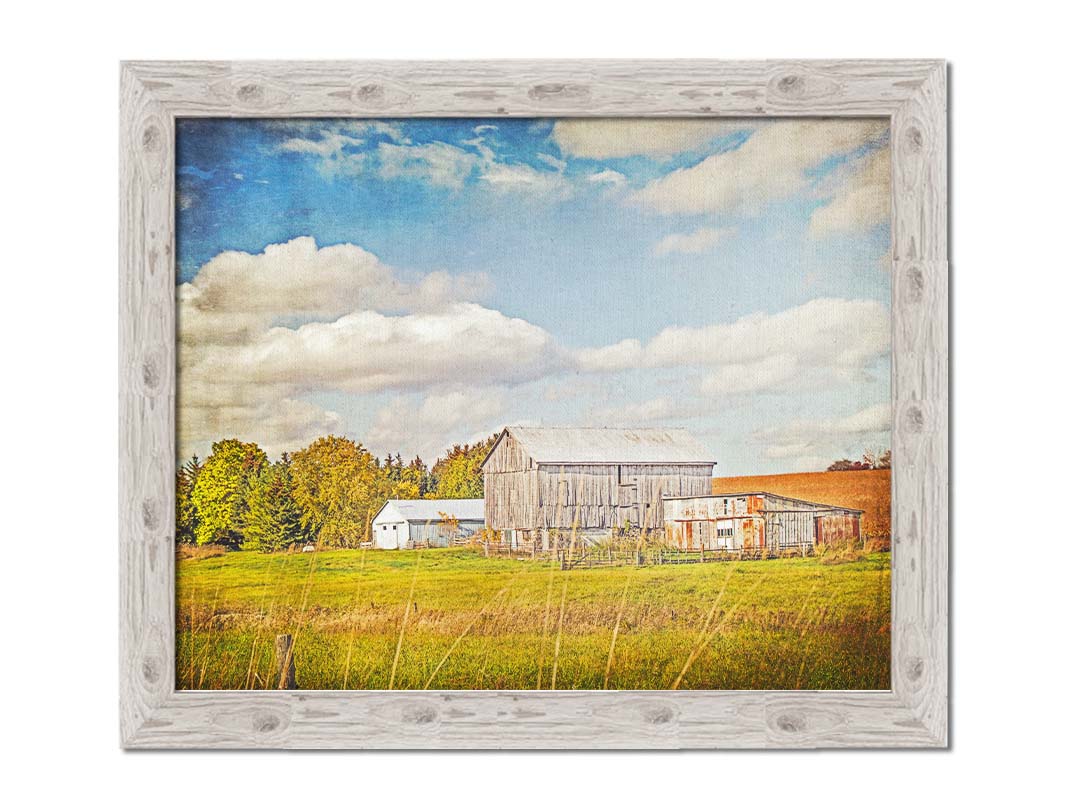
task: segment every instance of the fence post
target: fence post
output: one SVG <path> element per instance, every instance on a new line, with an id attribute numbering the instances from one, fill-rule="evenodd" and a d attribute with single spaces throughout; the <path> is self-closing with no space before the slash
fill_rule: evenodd
<path id="1" fill-rule="evenodd" d="M 295 674 L 295 656 L 293 652 L 293 636 L 289 634 L 276 635 L 275 647 L 276 657 L 279 667 L 279 676 L 278 689 L 297 689 Z"/>

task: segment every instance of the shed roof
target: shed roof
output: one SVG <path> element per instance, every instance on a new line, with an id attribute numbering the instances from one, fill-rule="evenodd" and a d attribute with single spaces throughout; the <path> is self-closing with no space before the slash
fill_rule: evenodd
<path id="1" fill-rule="evenodd" d="M 427 500 L 423 499 L 401 500 L 392 499 L 386 502 L 376 515 L 376 518 L 386 506 L 391 506 L 406 519 L 410 521 L 417 521 L 440 520 L 442 515 L 460 520 L 472 520 L 484 521 L 485 515 L 485 501 L 481 499 L 449 499 Z"/>
<path id="2" fill-rule="evenodd" d="M 508 426 L 504 432 L 512 435 L 534 461 L 544 464 L 715 464 L 708 449 L 687 430 L 680 428 L 605 428 Z M 504 438 L 503 433 L 497 444 Z"/>
<path id="3" fill-rule="evenodd" d="M 802 503 L 814 508 L 835 510 L 859 514 L 865 514 L 864 510 L 788 496 L 766 491 L 751 491 L 747 492 L 732 492 L 707 495 L 663 496 L 663 500 L 708 500 L 756 496 L 763 497 L 774 497 L 779 499 Z"/>

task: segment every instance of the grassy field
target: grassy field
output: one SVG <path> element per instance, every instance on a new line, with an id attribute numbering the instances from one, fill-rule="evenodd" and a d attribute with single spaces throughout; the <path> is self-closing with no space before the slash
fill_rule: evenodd
<path id="1" fill-rule="evenodd" d="M 891 471 L 887 469 L 828 472 L 821 472 L 713 478 L 713 493 L 764 491 L 825 503 L 859 509 L 865 511 L 862 521 L 863 530 L 868 537 L 889 538 L 891 527 Z"/>
<path id="2" fill-rule="evenodd" d="M 178 561 L 178 687 L 198 689 L 270 688 L 278 673 L 272 646 L 277 633 L 293 633 L 298 685 L 303 689 L 673 689 L 888 689 L 890 678 L 890 554 L 873 552 L 852 563 L 827 565 L 814 558 L 559 571 L 558 565 L 537 561 L 489 559 L 470 549 L 418 551 L 325 551 L 309 554 L 235 553 Z"/>

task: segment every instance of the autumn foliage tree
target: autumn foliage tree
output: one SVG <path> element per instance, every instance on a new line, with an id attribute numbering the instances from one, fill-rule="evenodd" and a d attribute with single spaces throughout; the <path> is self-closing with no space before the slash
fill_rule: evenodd
<path id="1" fill-rule="evenodd" d="M 454 445 L 445 457 L 437 461 L 432 472 L 435 479 L 434 498 L 484 498 L 484 488 L 481 465 L 498 438 L 494 435 L 488 439 L 469 445 Z"/>
<path id="2" fill-rule="evenodd" d="M 321 543 L 331 546 L 353 546 L 366 538 L 372 517 L 386 500 L 393 496 L 417 497 L 417 487 L 404 486 L 390 480 L 389 472 L 383 469 L 375 457 L 361 445 L 343 437 L 329 436 L 321 438 L 292 456 L 293 496 L 301 510 L 302 522 L 312 530 Z"/>
<path id="3" fill-rule="evenodd" d="M 845 471 L 891 469 L 891 451 L 887 449 L 879 453 L 872 449 L 868 448 L 860 460 L 853 460 L 846 458 L 839 459 L 831 464 L 826 471 Z"/>
<path id="4" fill-rule="evenodd" d="M 368 539 L 372 517 L 387 499 L 444 498 L 479 498 L 484 495 L 480 465 L 495 442 L 496 436 L 472 445 L 455 445 L 430 471 L 418 456 L 406 463 L 400 454 L 388 454 L 382 462 L 360 444 L 344 437 L 326 435 L 298 452 L 272 463 L 258 445 L 229 439 L 212 444 L 212 454 L 201 464 L 195 456 L 176 472 L 176 541 L 181 544 L 214 545 L 270 552 L 310 540 L 326 546 L 352 547 Z"/>
<path id="5" fill-rule="evenodd" d="M 212 444 L 212 453 L 203 463 L 191 492 L 191 499 L 196 518 L 196 541 L 197 545 L 214 544 L 237 548 L 242 543 L 242 529 L 247 508 L 250 482 L 267 463 L 267 456 L 256 444 L 242 442 L 236 439 L 229 439 Z"/>

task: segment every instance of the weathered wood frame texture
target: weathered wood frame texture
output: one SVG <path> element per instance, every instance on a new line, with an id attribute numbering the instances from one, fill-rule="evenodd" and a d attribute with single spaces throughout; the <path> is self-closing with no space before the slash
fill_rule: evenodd
<path id="1" fill-rule="evenodd" d="M 140 62 L 121 65 L 120 283 L 120 731 L 126 748 L 470 748 L 497 749 L 945 747 L 948 740 L 948 602 L 949 598 L 947 148 L 946 67 L 942 61 L 694 61 L 320 62 Z M 175 119 L 213 117 L 544 117 L 887 116 L 891 119 L 892 205 L 892 316 L 893 458 L 892 689 L 888 691 L 417 692 L 175 691 L 174 467 L 175 463 Z"/>

